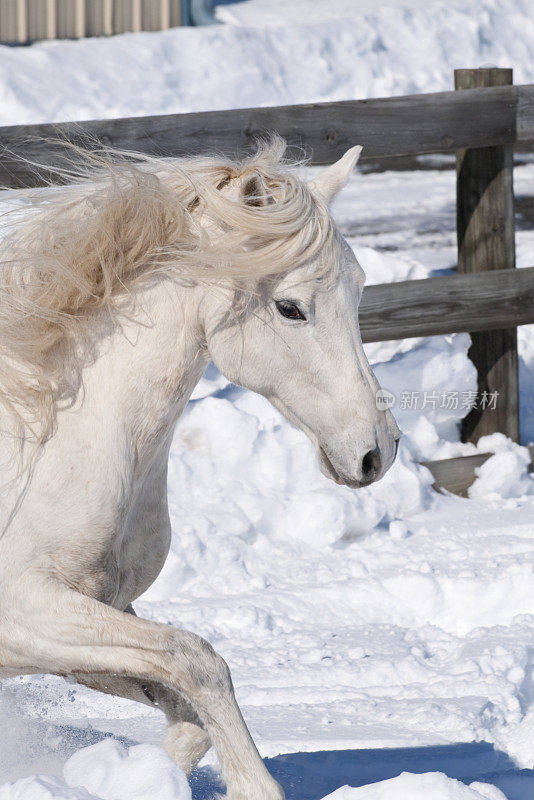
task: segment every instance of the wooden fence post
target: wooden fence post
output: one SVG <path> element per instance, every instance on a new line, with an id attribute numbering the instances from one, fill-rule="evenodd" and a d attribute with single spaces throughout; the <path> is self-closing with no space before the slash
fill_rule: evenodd
<path id="1" fill-rule="evenodd" d="M 458 273 L 469 273 L 515 267 L 513 172 L 513 146 L 493 146 L 457 151 L 457 209 Z M 468 354 L 478 371 L 478 389 L 477 404 L 462 422 L 462 440 L 475 442 L 484 435 L 500 431 L 516 441 L 519 439 L 517 328 L 504 330 L 470 333 L 473 341 Z M 492 68 L 455 70 L 455 90 L 501 86 L 513 83 L 512 69 Z M 496 398 L 495 406 L 491 400 L 492 395 Z"/>

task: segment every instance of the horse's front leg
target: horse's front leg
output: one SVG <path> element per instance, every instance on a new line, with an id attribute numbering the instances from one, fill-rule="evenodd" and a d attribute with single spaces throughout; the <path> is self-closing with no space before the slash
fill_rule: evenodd
<path id="1" fill-rule="evenodd" d="M 169 726 L 163 745 L 170 756 L 188 776 L 211 746 L 211 741 L 198 716 L 184 697 L 160 683 L 113 675 L 77 675 L 78 683 L 101 692 L 143 703 L 159 709 L 165 714 Z"/>
<path id="2" fill-rule="evenodd" d="M 43 583 L 42 576 L 27 574 L 17 584 L 16 592 L 11 592 L 17 624 L 4 627 L 8 667 L 73 676 L 82 682 L 89 682 L 94 675 L 113 675 L 135 679 L 148 686 L 155 682 L 184 697 L 194 710 L 217 752 L 227 789 L 228 800 L 282 800 L 284 793 L 265 768 L 236 704 L 228 666 L 206 641 L 192 633 L 142 619 L 114 609 L 51 580 Z"/>

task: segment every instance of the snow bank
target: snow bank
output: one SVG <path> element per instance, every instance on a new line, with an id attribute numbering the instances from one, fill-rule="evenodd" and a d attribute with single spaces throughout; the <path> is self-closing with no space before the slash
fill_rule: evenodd
<path id="1" fill-rule="evenodd" d="M 86 119 L 359 98 L 452 89 L 453 68 L 489 63 L 514 68 L 516 83 L 534 81 L 534 23 L 530 0 L 471 0 L 465 3 L 434 0 L 430 2 L 362 3 L 294 3 L 257 1 L 218 9 L 222 18 L 243 24 L 169 30 L 161 33 L 126 34 L 110 38 L 40 43 L 27 48 L 0 47 L 0 124 Z M 338 20 L 344 14 L 351 19 Z"/>
<path id="2" fill-rule="evenodd" d="M 430 0 L 430 3 L 425 0 L 382 0 L 378 3 L 374 0 L 337 0 L 334 4 L 328 0 L 295 0 L 288 4 L 286 0 L 244 0 L 246 1 L 216 6 L 216 17 L 222 22 L 231 24 L 261 27 L 270 26 L 295 25 L 313 25 L 341 19 L 350 20 L 359 19 L 362 15 L 375 14 L 378 10 L 391 13 L 392 8 L 399 7 L 412 13 L 429 5 L 436 5 L 436 0 Z M 462 0 L 449 0 L 449 7 L 460 7 L 467 11 L 472 9 L 473 4 Z"/>
<path id="3" fill-rule="evenodd" d="M 35 776 L 37 777 L 23 779 L 11 784 L 10 783 L 0 786 L 0 800 L 100 800 L 82 789 L 70 789 L 62 780 L 49 776 Z"/>
<path id="4" fill-rule="evenodd" d="M 493 786 L 477 782 L 468 787 L 458 781 L 450 779 L 439 773 L 430 773 L 423 775 L 416 775 L 408 773 L 403 773 L 397 778 L 358 788 L 343 787 L 328 796 L 325 800 L 430 800 L 495 800 L 506 800 L 505 795 Z"/>
<path id="5" fill-rule="evenodd" d="M 186 776 L 161 748 L 150 745 L 137 745 L 128 749 L 114 740 L 106 739 L 99 743 L 80 750 L 66 762 L 63 771 L 64 780 L 47 776 L 23 779 L 0 787 L 0 800 L 154 800 L 191 800 L 191 791 Z"/>
<path id="6" fill-rule="evenodd" d="M 485 450 L 495 454 L 476 470 L 477 479 L 469 489 L 469 497 L 476 499 L 486 498 L 498 501 L 504 498 L 512 498 L 534 493 L 534 481 L 528 470 L 531 460 L 528 448 L 519 446 L 500 433 L 489 436 L 481 437 L 477 444 L 481 452 Z"/>

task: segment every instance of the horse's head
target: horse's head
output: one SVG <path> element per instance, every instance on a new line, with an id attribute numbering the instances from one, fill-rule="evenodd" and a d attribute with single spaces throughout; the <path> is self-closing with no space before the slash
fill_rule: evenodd
<path id="1" fill-rule="evenodd" d="M 394 461 L 400 432 L 390 411 L 377 408 L 376 395 L 379 385 L 371 369 L 363 349 L 359 330 L 358 309 L 364 282 L 364 274 L 351 249 L 336 229 L 329 237 L 329 246 L 307 261 L 281 275 L 257 281 L 251 299 L 238 305 L 226 294 L 228 304 L 221 315 L 221 294 L 212 294 L 206 321 L 206 334 L 209 356 L 228 379 L 263 395 L 290 421 L 305 432 L 315 445 L 323 473 L 338 483 L 354 487 L 365 486 L 382 477 Z M 341 160 L 324 171 L 308 188 L 325 214 L 328 204 L 345 183 L 358 157 L 361 148 L 351 148 Z"/>

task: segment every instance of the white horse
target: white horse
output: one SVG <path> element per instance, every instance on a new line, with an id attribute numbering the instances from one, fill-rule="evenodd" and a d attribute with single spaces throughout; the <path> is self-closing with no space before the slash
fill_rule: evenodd
<path id="1" fill-rule="evenodd" d="M 284 143 L 275 138 L 242 163 L 212 158 L 170 160 L 94 157 L 73 186 L 22 193 L 23 214 L 12 219 L 3 247 L 0 278 L 0 462 L 4 479 L 0 500 L 0 678 L 37 672 L 68 676 L 92 688 L 160 707 L 170 723 L 164 747 L 188 774 L 211 745 L 216 748 L 230 800 L 275 800 L 284 794 L 264 766 L 236 704 L 228 666 L 206 641 L 193 633 L 136 617 L 131 605 L 155 580 L 167 556 L 171 536 L 166 494 L 167 459 L 175 424 L 210 359 L 228 379 L 265 396 L 315 443 L 323 472 L 337 483 L 357 488 L 379 479 L 393 462 L 400 433 L 390 413 L 376 409 L 375 396 L 378 386 L 362 349 L 357 312 L 364 276 L 352 252 L 334 226 L 327 205 L 345 183 L 361 151 L 355 147 L 308 185 L 283 161 Z"/>

